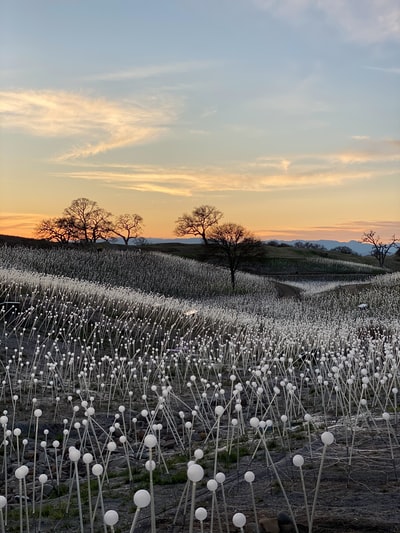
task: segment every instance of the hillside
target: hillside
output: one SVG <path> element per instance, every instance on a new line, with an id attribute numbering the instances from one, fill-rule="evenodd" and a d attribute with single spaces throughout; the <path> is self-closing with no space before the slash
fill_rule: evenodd
<path id="1" fill-rule="evenodd" d="M 387 256 L 385 269 L 381 269 L 374 257 L 343 253 L 331 250 L 302 248 L 286 245 L 269 245 L 265 244 L 265 257 L 261 260 L 250 260 L 241 264 L 239 270 L 259 275 L 276 277 L 284 279 L 319 279 L 333 280 L 362 279 L 387 272 L 400 270 L 400 257 L 396 255 Z M 157 252 L 182 258 L 195 260 L 223 267 L 224 262 L 217 258 L 212 247 L 206 248 L 203 244 L 194 243 L 164 242 L 143 244 L 139 249 L 143 252 Z M 0 235 L 0 246 L 6 245 L 10 247 L 19 246 L 34 248 L 54 248 L 59 246 L 55 243 L 49 243 L 48 241 L 19 237 Z M 110 249 L 124 249 L 121 244 L 100 243 L 96 246 L 99 250 Z M 137 247 L 131 246 L 129 252 L 137 251 Z M 72 245 L 69 247 L 83 249 L 80 245 Z"/>
<path id="2" fill-rule="evenodd" d="M 223 474 L 226 501 L 221 498 L 222 485 L 217 489 L 222 531 L 231 531 L 232 516 L 239 510 L 248 518 L 248 531 L 256 531 L 255 521 L 265 519 L 277 529 L 276 517 L 282 512 L 298 524 L 298 532 L 329 533 L 399 533 L 395 510 L 399 496 L 398 472 L 400 457 L 398 439 L 398 362 L 395 355 L 399 345 L 399 273 L 376 276 L 370 282 L 318 293 L 305 291 L 300 298 L 279 298 L 275 280 L 238 272 L 238 292 L 232 295 L 225 269 L 159 252 L 126 253 L 113 249 L 93 253 L 80 249 L 9 247 L 0 248 L 0 367 L 2 399 L 7 408 L 1 416 L 8 453 L 3 455 L 3 479 L 7 481 L 8 532 L 20 531 L 21 517 L 32 530 L 79 532 L 79 508 L 94 522 L 94 532 L 103 531 L 103 509 L 95 504 L 101 492 L 106 507 L 119 513 L 119 531 L 129 531 L 136 512 L 132 502 L 139 490 L 153 490 L 158 533 L 188 531 L 190 505 L 183 505 L 188 486 L 188 461 L 196 458 L 204 474 L 197 487 L 196 502 L 211 514 L 214 506 L 208 484 Z M 142 509 L 136 533 L 150 532 L 151 508 Z M 24 501 L 15 473 L 27 475 Z M 43 498 L 42 526 L 38 525 L 32 502 L 40 506 Z M 147 459 L 154 462 L 154 474 L 150 480 Z M 158 445 L 152 453 L 147 436 Z M 100 467 L 107 474 L 95 480 Z M 249 491 L 249 471 L 255 479 Z M 312 504 L 315 511 L 312 521 L 308 515 Z M 89 533 L 89 522 L 80 531 Z M 88 469 L 86 460 L 96 462 Z M 75 478 L 70 476 L 75 461 Z M 323 438 L 329 436 L 329 449 Z M 304 461 L 304 471 L 297 466 Z"/>
<path id="3" fill-rule="evenodd" d="M 380 268 L 375 258 L 371 256 L 360 256 L 356 254 L 348 254 L 324 250 L 318 250 L 288 246 L 271 246 L 265 245 L 265 256 L 264 260 L 250 261 L 241 265 L 240 270 L 260 275 L 286 278 L 290 279 L 303 278 L 317 278 L 340 279 L 344 278 L 361 279 L 373 275 L 382 274 L 388 271 L 400 271 L 400 258 L 396 256 L 391 256 L 386 259 L 386 270 Z M 145 250 L 152 251 L 218 264 L 214 256 L 201 244 L 159 243 L 146 245 Z"/>

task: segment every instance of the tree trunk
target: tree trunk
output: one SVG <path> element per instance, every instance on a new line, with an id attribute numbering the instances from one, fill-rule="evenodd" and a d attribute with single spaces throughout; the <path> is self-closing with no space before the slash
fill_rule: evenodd
<path id="1" fill-rule="evenodd" d="M 235 292 L 235 270 L 231 265 L 230 270 L 230 275 L 232 290 L 232 292 Z"/>

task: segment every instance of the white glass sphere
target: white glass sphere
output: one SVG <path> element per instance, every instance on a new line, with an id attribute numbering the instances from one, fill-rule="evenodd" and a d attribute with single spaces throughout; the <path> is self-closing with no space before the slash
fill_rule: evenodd
<path id="1" fill-rule="evenodd" d="M 108 510 L 104 515 L 104 523 L 109 526 L 113 526 L 118 522 L 119 518 L 119 517 L 118 513 L 114 510 Z"/>
<path id="2" fill-rule="evenodd" d="M 96 465 L 93 465 L 92 470 L 93 475 L 94 475 L 97 477 L 101 476 L 104 470 L 102 465 L 98 464 L 94 464 Z"/>
<path id="3" fill-rule="evenodd" d="M 136 491 L 134 495 L 134 501 L 135 505 L 139 508 L 143 508 L 147 507 L 150 503 L 151 499 L 150 493 L 147 490 L 141 489 L 137 491 Z"/>
<path id="4" fill-rule="evenodd" d="M 246 518 L 244 514 L 242 513 L 235 513 L 232 519 L 233 525 L 236 527 L 243 528 L 246 523 Z"/>
<path id="5" fill-rule="evenodd" d="M 29 471 L 28 467 L 25 465 L 23 465 L 16 469 L 15 473 L 15 477 L 20 480 L 25 478 Z"/>
<path id="6" fill-rule="evenodd" d="M 211 492 L 215 492 L 217 490 L 218 486 L 218 484 L 216 480 L 214 479 L 209 479 L 207 483 L 207 489 Z"/>
<path id="7" fill-rule="evenodd" d="M 250 426 L 254 428 L 257 428 L 259 425 L 259 419 L 256 417 L 252 417 L 250 420 Z"/>
<path id="8" fill-rule="evenodd" d="M 201 522 L 203 522 L 207 517 L 207 510 L 203 507 L 198 507 L 195 511 L 195 518 Z"/>
<path id="9" fill-rule="evenodd" d="M 146 470 L 150 472 L 150 471 L 154 471 L 156 467 L 155 461 L 153 460 L 148 460 L 147 462 L 146 460 L 145 466 Z"/>
<path id="10" fill-rule="evenodd" d="M 389 421 L 390 417 L 390 414 L 388 412 L 384 412 L 382 415 L 382 417 L 385 421 Z"/>
<path id="11" fill-rule="evenodd" d="M 85 453 L 82 458 L 83 462 L 86 464 L 90 464 L 93 460 L 94 459 L 92 454 L 90 453 Z"/>
<path id="12" fill-rule="evenodd" d="M 36 409 L 34 412 L 34 416 L 37 418 L 41 417 L 42 415 L 42 410 L 40 409 Z"/>
<path id="13" fill-rule="evenodd" d="M 72 462 L 76 462 L 79 461 L 81 454 L 81 452 L 77 449 L 75 447 L 71 446 L 69 449 L 69 458 Z"/>
<path id="14" fill-rule="evenodd" d="M 255 474 L 251 471 L 247 471 L 244 475 L 244 478 L 246 482 L 250 483 L 254 482 L 255 478 Z"/>
<path id="15" fill-rule="evenodd" d="M 144 442 L 145 446 L 149 448 L 153 448 L 155 447 L 157 443 L 157 439 L 155 436 L 155 435 L 150 434 L 145 437 Z"/>
<path id="16" fill-rule="evenodd" d="M 204 471 L 202 467 L 200 465 L 196 464 L 192 464 L 192 465 L 188 467 L 187 474 L 188 479 L 194 483 L 196 483 L 202 480 L 204 476 Z"/>
<path id="17" fill-rule="evenodd" d="M 21 434 L 21 429 L 19 428 L 15 428 L 13 432 L 14 436 L 15 436 L 19 437 Z"/>
<path id="18" fill-rule="evenodd" d="M 222 484 L 225 482 L 226 478 L 225 474 L 222 472 L 218 472 L 215 477 L 215 481 L 216 479 L 217 483 Z"/>
<path id="19" fill-rule="evenodd" d="M 7 503 L 7 499 L 4 496 L 0 495 L 0 509 L 4 508 L 5 507 Z"/>
<path id="20" fill-rule="evenodd" d="M 116 443 L 114 441 L 110 441 L 109 443 L 108 441 L 107 448 L 109 452 L 111 452 L 115 451 L 117 447 Z"/>
<path id="21" fill-rule="evenodd" d="M 331 445 L 334 441 L 334 436 L 331 432 L 327 431 L 321 435 L 321 441 L 322 441 L 324 445 Z"/>
<path id="22" fill-rule="evenodd" d="M 224 407 L 220 405 L 219 405 L 215 407 L 215 413 L 217 417 L 223 416 L 222 415 L 224 412 Z"/>
<path id="23" fill-rule="evenodd" d="M 38 479 L 39 479 L 39 481 L 42 485 L 46 483 L 48 480 L 48 476 L 45 474 L 41 474 Z"/>
<path id="24" fill-rule="evenodd" d="M 304 463 L 304 459 L 302 455 L 298 454 L 296 454 L 292 459 L 294 466 L 298 467 L 302 467 Z"/>
<path id="25" fill-rule="evenodd" d="M 196 460 L 200 460 L 204 457 L 204 453 L 203 450 L 199 449 L 196 449 L 194 452 L 194 456 Z"/>

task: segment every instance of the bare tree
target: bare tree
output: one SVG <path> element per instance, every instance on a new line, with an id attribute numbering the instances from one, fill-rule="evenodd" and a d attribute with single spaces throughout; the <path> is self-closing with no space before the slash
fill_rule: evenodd
<path id="1" fill-rule="evenodd" d="M 396 246 L 396 244 L 400 239 L 395 237 L 395 235 L 392 235 L 391 240 L 385 244 L 380 237 L 375 231 L 371 230 L 363 234 L 361 242 L 366 243 L 372 245 L 372 250 L 371 254 L 378 260 L 380 267 L 383 267 L 386 257 L 391 249 Z"/>
<path id="2" fill-rule="evenodd" d="M 236 272 L 240 264 L 245 260 L 250 258 L 261 257 L 265 254 L 263 243 L 254 237 L 254 235 L 242 226 L 234 223 L 226 223 L 215 227 L 209 236 L 209 240 L 224 257 L 229 267 L 232 290 L 235 291 L 236 277 Z"/>
<path id="3" fill-rule="evenodd" d="M 72 202 L 70 206 L 64 210 L 64 216 L 70 218 L 74 221 L 74 226 L 81 241 L 87 244 L 95 243 L 100 239 L 107 240 L 112 233 L 112 228 L 111 213 L 98 206 L 97 202 L 84 198 L 78 198 Z"/>
<path id="4" fill-rule="evenodd" d="M 201 205 L 201 206 L 194 208 L 191 214 L 186 213 L 177 219 L 176 224 L 175 233 L 177 236 L 192 235 L 201 237 L 206 246 L 208 243 L 208 235 L 212 229 L 216 226 L 223 215 L 217 208 L 209 205 Z"/>
<path id="5" fill-rule="evenodd" d="M 125 249 L 128 249 L 129 241 L 133 239 L 137 239 L 139 237 L 142 230 L 143 219 L 140 215 L 136 214 L 122 214 L 117 216 L 115 220 L 112 228 L 112 232 L 116 235 L 122 238 L 125 244 Z"/>
<path id="6" fill-rule="evenodd" d="M 67 217 L 53 217 L 55 218 L 45 219 L 40 222 L 35 231 L 36 235 L 40 238 L 59 243 L 65 244 L 78 239 L 78 233 L 75 227 L 73 218 Z"/>

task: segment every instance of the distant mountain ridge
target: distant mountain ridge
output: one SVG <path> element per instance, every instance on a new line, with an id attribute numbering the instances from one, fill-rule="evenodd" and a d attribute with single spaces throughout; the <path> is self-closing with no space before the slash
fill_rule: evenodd
<path id="1" fill-rule="evenodd" d="M 361 255 L 370 255 L 372 250 L 372 246 L 353 240 L 347 241 L 325 240 L 311 240 L 297 239 L 288 241 L 279 239 L 269 239 L 262 241 L 266 243 L 271 241 L 275 241 L 279 243 L 287 244 L 291 246 L 298 242 L 302 242 L 304 243 L 308 242 L 322 246 L 323 246 L 328 250 L 341 246 L 345 246 L 351 249 L 355 253 Z M 201 239 L 195 238 L 160 239 L 154 238 L 149 238 L 145 240 L 151 244 L 171 243 L 190 244 L 198 244 L 202 242 Z"/>
<path id="2" fill-rule="evenodd" d="M 308 242 L 322 246 L 324 246 L 327 250 L 331 250 L 337 247 L 345 246 L 351 249 L 355 253 L 362 255 L 370 255 L 372 250 L 372 246 L 368 244 L 362 243 L 358 241 L 353 240 L 342 242 L 344 241 L 328 240 L 303 240 L 298 239 L 290 241 L 277 241 L 288 244 L 293 245 L 297 242 Z"/>
<path id="3" fill-rule="evenodd" d="M 262 241 L 266 243 L 273 241 L 280 243 L 287 244 L 291 246 L 298 242 L 308 242 L 322 246 L 323 246 L 328 250 L 341 246 L 349 247 L 354 253 L 365 256 L 371 254 L 372 246 L 353 240 L 348 241 L 326 240 L 311 240 L 297 239 L 288 241 L 279 239 L 269 239 Z M 145 238 L 145 241 L 151 244 L 173 243 L 182 244 L 199 244 L 203 241 L 199 238 L 192 237 L 194 238 Z M 6 235 L 0 235 L 0 242 L 34 246 L 39 244 L 43 245 L 47 241 L 42 240 Z M 123 240 L 118 238 L 112 241 L 116 244 L 123 244 Z M 395 253 L 396 249 L 393 249 L 392 253 Z M 50 242 L 46 244 L 50 247 Z"/>

